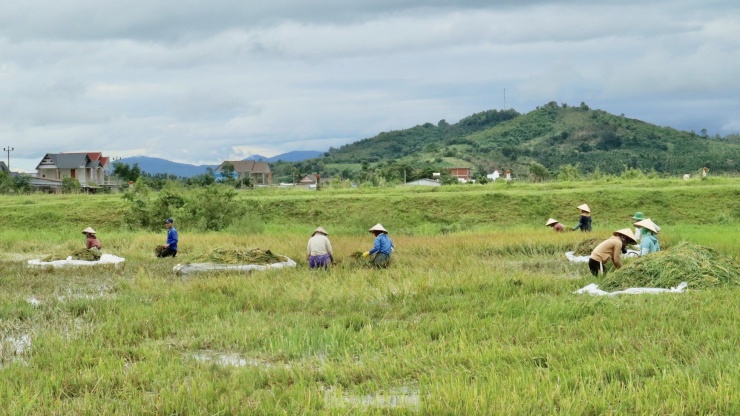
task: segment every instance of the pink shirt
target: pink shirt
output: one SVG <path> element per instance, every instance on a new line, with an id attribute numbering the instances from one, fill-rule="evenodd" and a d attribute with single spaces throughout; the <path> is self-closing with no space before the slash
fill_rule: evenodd
<path id="1" fill-rule="evenodd" d="M 95 247 L 98 249 L 102 249 L 101 244 L 99 240 L 93 236 L 88 236 L 87 240 L 86 241 L 86 248 L 89 249 L 93 247 Z"/>

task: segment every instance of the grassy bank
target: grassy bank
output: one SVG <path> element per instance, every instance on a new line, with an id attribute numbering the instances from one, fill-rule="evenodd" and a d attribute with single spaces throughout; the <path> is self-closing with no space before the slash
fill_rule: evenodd
<path id="1" fill-rule="evenodd" d="M 740 373 L 738 288 L 649 296 L 607 298 L 573 295 L 573 291 L 593 281 L 585 265 L 566 262 L 561 253 L 585 237 L 580 233 L 554 234 L 542 224 L 538 204 L 551 199 L 563 204 L 563 216 L 584 196 L 601 211 L 596 218 L 621 214 L 591 233 L 604 237 L 637 207 L 617 210 L 617 201 L 646 195 L 642 186 L 619 184 L 603 195 L 599 185 L 551 190 L 539 186 L 503 187 L 465 187 L 441 191 L 375 190 L 278 193 L 274 191 L 243 195 L 244 201 L 255 206 L 262 224 L 260 233 L 245 233 L 246 222 L 224 233 L 182 233 L 179 259 L 153 259 L 152 248 L 164 241 L 164 233 L 130 231 L 115 215 L 124 211 L 119 196 L 27 197 L 31 204 L 5 197 L 0 202 L 2 220 L 22 219 L 0 233 L 0 403 L 7 414 L 383 414 L 734 414 L 740 412 Z M 686 239 L 736 256 L 740 233 L 732 217 L 724 224 L 679 214 L 706 205 L 717 212 L 737 210 L 737 186 L 732 183 L 682 187 L 659 189 L 680 211 L 652 205 L 638 207 L 662 221 L 661 243 L 670 245 Z M 223 244 L 262 248 L 290 256 L 300 264 L 294 269 L 249 274 L 174 275 L 172 266 Z M 84 242 L 78 229 L 91 224 L 67 211 L 76 205 L 95 210 L 105 251 L 127 258 L 124 268 L 29 269 L 23 260 L 41 256 L 50 246 L 76 248 Z M 379 220 L 387 226 L 397 247 L 390 270 L 373 270 L 355 266 L 349 254 L 369 249 L 373 239 L 365 230 Z M 308 271 L 304 255 L 306 240 L 317 224 L 328 228 L 340 264 L 328 271 Z M 483 210 L 467 213 L 475 226 L 439 232 L 458 204 Z M 521 212 L 504 215 L 484 204 L 492 193 L 508 200 Z M 404 223 L 396 215 L 407 215 L 409 233 L 396 233 Z M 55 211 L 58 224 L 42 219 Z M 15 212 L 31 205 L 34 215 Z"/>

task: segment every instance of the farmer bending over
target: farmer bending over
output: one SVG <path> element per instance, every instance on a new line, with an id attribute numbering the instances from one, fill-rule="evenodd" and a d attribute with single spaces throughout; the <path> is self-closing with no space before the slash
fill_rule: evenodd
<path id="1" fill-rule="evenodd" d="M 390 262 L 390 257 L 395 248 L 391 240 L 388 236 L 387 230 L 379 223 L 369 229 L 369 232 L 373 233 L 375 237 L 373 248 L 369 251 L 363 253 L 363 257 L 367 257 L 373 254 L 375 254 L 372 264 L 379 268 L 387 268 Z"/>
<path id="2" fill-rule="evenodd" d="M 330 242 L 328 238 L 328 232 L 322 227 L 318 227 L 313 233 L 307 244 L 307 254 L 310 268 L 317 268 L 321 267 L 326 268 L 333 262 L 333 250 Z"/>
<path id="3" fill-rule="evenodd" d="M 81 232 L 86 235 L 86 249 L 94 248 L 98 250 L 102 248 L 100 241 L 97 239 L 95 230 L 90 227 L 88 227 Z"/>
<path id="4" fill-rule="evenodd" d="M 621 254 L 625 252 L 628 243 L 635 243 L 636 241 L 631 229 L 627 228 L 613 232 L 613 236 L 599 244 L 592 252 L 589 259 L 589 269 L 594 276 L 597 276 L 600 272 L 605 275 L 606 273 L 605 264 L 611 259 L 616 269 L 620 268 L 622 264 L 621 259 Z"/>

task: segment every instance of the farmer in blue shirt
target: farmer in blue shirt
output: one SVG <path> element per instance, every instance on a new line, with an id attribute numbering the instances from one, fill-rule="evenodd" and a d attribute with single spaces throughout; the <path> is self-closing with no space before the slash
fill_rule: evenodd
<path id="1" fill-rule="evenodd" d="M 373 233 L 375 237 L 373 248 L 369 251 L 363 253 L 363 257 L 367 257 L 375 253 L 375 255 L 372 261 L 373 265 L 379 268 L 383 268 L 388 267 L 390 260 L 390 256 L 395 248 L 391 240 L 388 236 L 387 230 L 379 223 L 369 229 L 369 232 Z"/>
<path id="2" fill-rule="evenodd" d="M 177 253 L 178 249 L 177 245 L 178 243 L 178 233 L 174 226 L 174 221 L 172 218 L 168 218 L 165 222 L 165 224 L 168 230 L 166 243 L 164 246 L 165 249 L 158 254 L 158 257 L 175 257 Z"/>

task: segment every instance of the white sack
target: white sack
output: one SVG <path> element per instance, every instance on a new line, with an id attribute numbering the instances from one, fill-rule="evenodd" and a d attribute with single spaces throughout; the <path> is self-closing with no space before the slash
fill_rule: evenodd
<path id="1" fill-rule="evenodd" d="M 125 261 L 125 259 L 111 254 L 102 254 L 99 260 L 95 261 L 75 260 L 70 256 L 65 260 L 57 260 L 48 262 L 44 262 L 39 259 L 28 260 L 28 265 L 32 267 L 42 267 L 49 266 L 57 268 L 59 267 L 76 266 L 84 266 L 101 265 L 112 264 L 118 267 Z"/>
<path id="2" fill-rule="evenodd" d="M 687 282 L 682 282 L 677 287 L 668 289 L 662 288 L 629 288 L 621 291 L 607 292 L 599 289 L 597 284 L 593 283 L 573 292 L 575 294 L 584 294 L 613 296 L 621 294 L 641 294 L 646 293 L 650 294 L 665 293 L 684 293 L 687 287 Z"/>
<path id="3" fill-rule="evenodd" d="M 286 257 L 287 261 L 267 265 L 247 264 L 238 264 L 234 265 L 230 264 L 204 263 L 176 264 L 172 270 L 179 274 L 184 274 L 196 272 L 215 271 L 233 271 L 244 272 L 259 271 L 271 269 L 279 269 L 287 267 L 296 267 L 296 263 L 291 259 Z"/>

